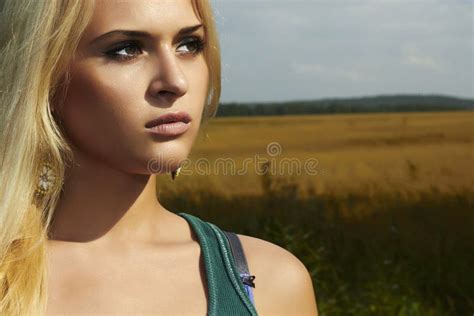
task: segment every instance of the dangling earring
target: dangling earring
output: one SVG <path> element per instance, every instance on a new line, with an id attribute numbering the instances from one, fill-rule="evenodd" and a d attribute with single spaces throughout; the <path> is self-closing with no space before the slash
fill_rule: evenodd
<path id="1" fill-rule="evenodd" d="M 36 188 L 36 194 L 41 196 L 45 195 L 53 190 L 54 186 L 58 183 L 58 177 L 54 170 L 52 166 L 49 162 L 44 162 L 41 167 Z"/>
<path id="2" fill-rule="evenodd" d="M 176 180 L 174 179 L 179 175 L 181 168 L 180 166 L 179 168 L 178 168 L 175 170 L 171 172 L 171 174 L 172 180 Z"/>

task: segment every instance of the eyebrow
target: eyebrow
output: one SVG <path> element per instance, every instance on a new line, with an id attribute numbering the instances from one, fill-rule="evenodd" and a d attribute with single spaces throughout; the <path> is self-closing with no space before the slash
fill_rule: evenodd
<path id="1" fill-rule="evenodd" d="M 114 35 L 121 35 L 137 37 L 148 38 L 152 37 L 150 33 L 142 31 L 124 30 L 112 30 L 97 37 L 90 42 L 90 44 L 92 44 L 98 41 L 111 36 Z M 177 36 L 180 36 L 188 34 L 193 32 L 197 30 L 203 26 L 201 23 L 197 25 L 182 28 L 177 34 Z"/>

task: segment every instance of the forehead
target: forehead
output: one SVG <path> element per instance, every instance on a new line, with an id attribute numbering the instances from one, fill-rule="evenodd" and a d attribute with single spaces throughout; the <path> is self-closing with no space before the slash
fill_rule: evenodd
<path id="1" fill-rule="evenodd" d="M 92 19 L 85 31 L 84 37 L 88 38 L 97 36 L 114 29 L 127 29 L 148 31 L 153 34 L 162 35 L 174 33 L 184 26 L 194 25 L 200 22 L 193 9 L 192 0 L 96 0 Z"/>

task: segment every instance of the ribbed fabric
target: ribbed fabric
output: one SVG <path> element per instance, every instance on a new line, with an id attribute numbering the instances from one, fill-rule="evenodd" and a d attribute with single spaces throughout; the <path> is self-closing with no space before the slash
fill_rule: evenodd
<path id="1" fill-rule="evenodd" d="M 204 221 L 193 215 L 182 212 L 177 214 L 187 220 L 196 235 L 197 235 L 204 261 L 207 278 L 208 292 L 208 307 L 207 316 L 236 315 L 242 316 L 247 315 L 258 315 L 242 283 L 233 258 L 229 244 L 222 230 L 214 224 Z"/>

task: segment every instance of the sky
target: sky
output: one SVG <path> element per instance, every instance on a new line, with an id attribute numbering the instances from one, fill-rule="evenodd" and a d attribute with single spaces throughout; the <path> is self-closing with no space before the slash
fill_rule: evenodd
<path id="1" fill-rule="evenodd" d="M 440 94 L 452 96 L 474 98 L 473 78 L 474 74 L 474 19 L 474 0 L 211 0 L 219 34 L 222 58 L 222 87 L 221 102 L 263 102 L 363 96 L 386 94 Z"/>

